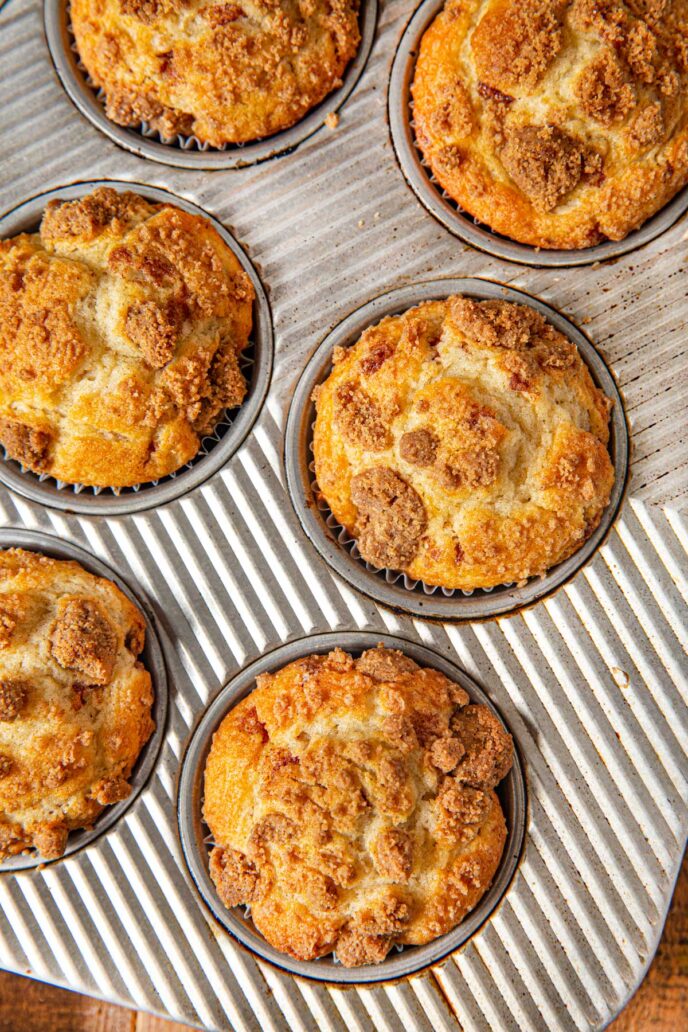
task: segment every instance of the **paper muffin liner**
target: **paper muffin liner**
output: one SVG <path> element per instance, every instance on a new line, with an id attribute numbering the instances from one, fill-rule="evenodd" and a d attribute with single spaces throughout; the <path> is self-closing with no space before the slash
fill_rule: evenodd
<path id="1" fill-rule="evenodd" d="M 364 69 L 372 47 L 377 21 L 378 0 L 362 0 L 359 11 L 359 23 L 361 39 L 357 53 L 344 71 L 340 85 L 293 125 L 266 137 L 242 143 L 230 143 L 214 146 L 200 140 L 195 135 L 175 134 L 168 138 L 144 120 L 133 126 L 120 126 L 105 115 L 105 92 L 94 83 L 80 57 L 71 21 L 71 0 L 46 0 L 45 20 L 47 41 L 56 70 L 69 96 L 86 117 L 116 142 L 142 156 L 181 167 L 212 168 L 226 168 L 241 167 L 262 161 L 293 149 L 323 126 L 328 115 L 337 111 L 352 92 Z"/>
<path id="2" fill-rule="evenodd" d="M 282 970 L 313 981 L 343 985 L 367 985 L 395 980 L 416 973 L 441 961 L 464 944 L 499 904 L 510 886 L 521 859 L 528 814 L 526 780 L 516 739 L 512 770 L 496 788 L 507 824 L 507 838 L 498 869 L 490 886 L 474 908 L 453 931 L 422 946 L 398 944 L 380 964 L 348 969 L 331 954 L 313 961 L 298 961 L 272 947 L 253 924 L 250 905 L 242 905 L 229 909 L 221 901 L 209 872 L 209 853 L 215 842 L 203 818 L 204 772 L 213 736 L 226 714 L 255 688 L 257 675 L 280 669 L 295 660 L 315 653 L 324 654 L 338 646 L 356 656 L 380 643 L 389 648 L 399 649 L 422 666 L 437 669 L 466 690 L 472 702 L 486 704 L 510 730 L 481 688 L 459 667 L 430 649 L 402 638 L 368 631 L 344 632 L 319 634 L 289 642 L 251 664 L 233 678 L 213 701 L 197 725 L 183 757 L 178 792 L 178 819 L 183 855 L 198 892 L 218 922 L 237 942 L 254 956 Z"/>
<path id="3" fill-rule="evenodd" d="M 117 571 L 76 544 L 39 531 L 0 527 L 0 549 L 18 548 L 41 553 L 60 561 L 76 561 L 88 572 L 113 582 L 138 609 L 144 618 L 146 634 L 145 646 L 140 658 L 151 677 L 154 696 L 151 712 L 156 728 L 141 750 L 128 780 L 131 787 L 131 794 L 123 801 L 105 807 L 97 817 L 90 828 L 76 829 L 70 832 L 63 856 L 53 861 L 46 861 L 34 850 L 28 850 L 0 862 L 0 874 L 21 871 L 43 866 L 48 863 L 57 863 L 92 843 L 116 824 L 135 802 L 153 774 L 165 734 L 168 704 L 168 686 L 165 662 L 154 615 L 150 606 L 133 591 Z"/>
<path id="4" fill-rule="evenodd" d="M 413 100 L 411 90 L 416 61 L 423 35 L 445 4 L 445 0 L 424 0 L 413 15 L 400 40 L 391 71 L 388 99 L 390 129 L 396 154 L 403 173 L 412 190 L 429 212 L 451 232 L 472 246 L 497 257 L 527 265 L 554 267 L 573 267 L 612 259 L 638 249 L 668 230 L 688 209 L 688 187 L 682 190 L 666 205 L 620 241 L 608 241 L 583 249 L 544 249 L 519 242 L 499 233 L 461 207 L 444 189 L 434 175 L 417 142 Z"/>
<path id="5" fill-rule="evenodd" d="M 268 389 L 271 371 L 273 346 L 271 317 L 267 298 L 256 270 L 238 243 L 227 229 L 198 205 L 165 190 L 138 183 L 113 180 L 97 180 L 56 189 L 34 197 L 0 219 L 0 237 L 11 237 L 20 232 L 37 232 L 45 205 L 53 198 L 71 200 L 83 196 L 100 186 L 132 191 L 155 203 L 168 203 L 202 217 L 211 224 L 239 261 L 254 288 L 253 323 L 247 347 L 239 354 L 239 365 L 247 384 L 247 393 L 241 405 L 225 411 L 212 432 L 201 439 L 197 453 L 190 461 L 164 477 L 126 487 L 99 487 L 65 482 L 47 473 L 37 474 L 8 455 L 4 446 L 0 446 L 0 482 L 33 500 L 71 511 L 106 514 L 130 513 L 172 500 L 191 490 L 220 469 L 240 446 L 258 415 Z"/>
<path id="6" fill-rule="evenodd" d="M 323 560 L 343 579 L 374 601 L 421 618 L 446 621 L 486 619 L 506 615 L 542 599 L 567 582 L 595 553 L 611 529 L 624 497 L 628 475 L 629 441 L 623 402 L 613 377 L 592 344 L 568 319 L 544 303 L 513 288 L 489 280 L 453 278 L 409 285 L 382 295 L 352 313 L 325 338 L 306 365 L 294 393 L 285 431 L 285 467 L 289 493 L 301 525 Z M 376 568 L 361 557 L 354 537 L 338 522 L 318 488 L 313 455 L 314 406 L 312 391 L 331 374 L 333 348 L 353 346 L 365 329 L 384 318 L 400 314 L 425 301 L 443 299 L 456 293 L 480 299 L 501 299 L 531 306 L 576 345 L 594 380 L 613 401 L 609 449 L 616 475 L 609 502 L 597 527 L 568 559 L 526 580 L 470 590 L 454 589 L 427 584 L 401 571 Z"/>

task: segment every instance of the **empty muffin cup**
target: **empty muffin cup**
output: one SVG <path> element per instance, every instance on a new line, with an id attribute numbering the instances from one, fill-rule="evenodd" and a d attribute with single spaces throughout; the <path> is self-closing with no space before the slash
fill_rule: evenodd
<path id="1" fill-rule="evenodd" d="M 418 53 L 423 35 L 445 5 L 445 0 L 424 0 L 415 12 L 402 35 L 392 66 L 388 96 L 388 111 L 392 140 L 401 169 L 410 187 L 427 210 L 452 233 L 471 246 L 499 258 L 528 265 L 558 268 L 579 266 L 616 258 L 638 249 L 667 231 L 688 209 L 688 187 L 680 191 L 665 207 L 620 241 L 608 241 L 578 250 L 544 249 L 517 242 L 493 230 L 462 209 L 435 179 L 416 142 L 411 88 Z"/>
<path id="2" fill-rule="evenodd" d="M 143 746 L 129 778 L 131 792 L 127 798 L 105 808 L 95 820 L 91 828 L 70 831 L 61 861 L 92 843 L 116 824 L 132 805 L 145 786 L 154 769 L 165 733 L 168 699 L 168 689 L 165 662 L 153 615 L 149 606 L 136 595 L 122 579 L 104 563 L 73 543 L 55 538 L 42 532 L 3 527 L 0 531 L 0 549 L 18 548 L 40 553 L 57 560 L 70 560 L 79 563 L 87 572 L 110 581 L 136 606 L 144 618 L 146 634 L 144 649 L 139 658 L 151 676 L 154 697 L 151 714 L 156 726 L 153 733 Z M 18 854 L 0 862 L 0 874 L 17 872 L 44 865 L 46 861 L 40 855 L 28 852 Z"/>
<path id="3" fill-rule="evenodd" d="M 361 4 L 359 19 L 361 40 L 356 54 L 345 70 L 341 85 L 291 127 L 262 139 L 245 143 L 214 148 L 192 136 L 177 134 L 167 139 L 143 121 L 137 128 L 120 126 L 106 117 L 103 92 L 92 83 L 78 53 L 71 25 L 69 0 L 44 0 L 44 20 L 47 43 L 56 72 L 67 94 L 78 109 L 94 126 L 116 143 L 139 156 L 177 167 L 208 170 L 238 168 L 254 164 L 292 150 L 322 127 L 327 117 L 335 114 L 351 94 L 364 70 L 373 44 L 377 19 L 377 0 L 368 0 Z"/>
<path id="4" fill-rule="evenodd" d="M 273 336 L 271 314 L 266 294 L 254 267 L 230 232 L 198 206 L 165 190 L 134 182 L 99 180 L 78 183 L 41 194 L 21 204 L 0 219 L 0 237 L 4 238 L 37 231 L 47 202 L 54 199 L 69 201 L 83 197 L 98 187 L 108 187 L 119 192 L 131 191 L 154 203 L 170 204 L 203 218 L 210 223 L 238 260 L 254 288 L 253 323 L 248 346 L 240 356 L 240 366 L 248 384 L 247 396 L 239 407 L 226 413 L 211 433 L 203 438 L 198 453 L 181 468 L 159 480 L 124 488 L 112 487 L 91 487 L 59 481 L 48 474 L 36 474 L 5 455 L 0 464 L 0 482 L 17 493 L 34 501 L 65 511 L 96 515 L 124 515 L 167 503 L 194 489 L 218 471 L 234 454 L 245 439 L 257 418 L 268 390 L 273 360 Z"/>
<path id="5" fill-rule="evenodd" d="M 285 431 L 285 462 L 288 490 L 301 525 L 322 558 L 345 581 L 375 601 L 418 617 L 445 621 L 485 619 L 505 615 L 541 600 L 566 583 L 597 551 L 612 526 L 624 496 L 629 464 L 629 439 L 622 398 L 611 373 L 590 341 L 565 317 L 541 301 L 522 292 L 488 280 L 450 278 L 407 286 L 381 295 L 348 316 L 324 340 L 309 360 L 295 389 Z M 531 306 L 576 345 L 596 384 L 613 402 L 610 423 L 609 453 L 614 467 L 614 481 L 610 498 L 599 525 L 572 556 L 549 569 L 545 574 L 517 584 L 504 584 L 489 589 L 477 588 L 469 592 L 424 584 L 397 570 L 378 569 L 362 559 L 352 535 L 339 524 L 321 496 L 316 481 L 312 449 L 315 408 L 312 391 L 330 375 L 334 349 L 351 347 L 365 330 L 387 316 L 397 315 L 424 301 L 443 299 L 455 294 L 481 300 L 505 300 Z"/>
<path id="6" fill-rule="evenodd" d="M 288 643 L 249 665 L 223 689 L 200 720 L 189 743 L 183 762 L 179 785 L 178 810 L 180 835 L 186 863 L 203 900 L 222 927 L 242 946 L 259 959 L 267 961 L 280 970 L 315 981 L 339 985 L 369 985 L 399 979 L 440 963 L 469 939 L 491 915 L 506 893 L 520 862 L 527 821 L 526 783 L 518 751 L 515 747 L 512 769 L 496 789 L 506 821 L 507 836 L 500 862 L 490 887 L 467 917 L 450 932 L 422 946 L 405 946 L 392 951 L 382 963 L 349 968 L 335 961 L 331 955 L 312 961 L 297 960 L 271 946 L 253 925 L 249 913 L 242 907 L 227 908 L 220 898 L 209 870 L 210 839 L 209 830 L 202 817 L 204 772 L 214 733 L 230 710 L 254 689 L 257 676 L 279 670 L 292 661 L 314 654 L 325 654 L 338 647 L 354 655 L 381 644 L 387 648 L 399 650 L 422 666 L 436 669 L 465 690 L 473 703 L 483 703 L 501 719 L 485 694 L 465 673 L 448 660 L 427 648 L 400 638 L 373 632 L 341 632 L 316 635 Z"/>

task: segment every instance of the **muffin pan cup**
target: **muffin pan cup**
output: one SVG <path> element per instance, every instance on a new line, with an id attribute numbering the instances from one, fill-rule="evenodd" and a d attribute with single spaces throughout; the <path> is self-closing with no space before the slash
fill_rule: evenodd
<path id="1" fill-rule="evenodd" d="M 244 441 L 259 413 L 268 391 L 273 361 L 273 338 L 271 314 L 266 293 L 252 263 L 229 231 L 217 220 L 197 205 L 166 190 L 138 183 L 118 180 L 92 180 L 57 188 L 31 198 L 0 218 L 0 240 L 25 232 L 37 232 L 45 205 L 52 199 L 74 200 L 101 186 L 113 188 L 119 192 L 132 191 L 155 203 L 167 203 L 204 218 L 211 224 L 239 261 L 254 287 L 253 324 L 249 344 L 240 363 L 248 384 L 248 391 L 243 403 L 218 424 L 213 433 L 202 440 L 198 454 L 189 462 L 173 473 L 159 480 L 125 488 L 96 488 L 65 483 L 47 474 L 36 474 L 5 455 L 0 460 L 0 482 L 28 499 L 57 509 L 91 515 L 125 515 L 167 503 L 196 488 L 225 465 Z"/>
<path id="2" fill-rule="evenodd" d="M 629 464 L 629 438 L 622 397 L 608 368 L 587 337 L 564 316 L 536 298 L 515 289 L 484 279 L 455 278 L 438 280 L 406 286 L 377 297 L 347 317 L 320 344 L 306 366 L 294 392 L 285 433 L 285 467 L 289 492 L 301 525 L 322 558 L 340 577 L 375 601 L 418 617 L 445 621 L 489 619 L 533 605 L 569 581 L 603 543 L 619 511 L 625 493 Z M 312 400 L 313 389 L 330 375 L 333 348 L 353 346 L 365 328 L 429 300 L 441 299 L 459 293 L 479 299 L 498 299 L 527 304 L 543 314 L 559 331 L 576 344 L 596 383 L 614 403 L 610 419 L 609 449 L 616 473 L 611 496 L 598 527 L 574 554 L 540 577 L 532 577 L 525 583 L 464 591 L 433 587 L 397 571 L 379 570 L 362 559 L 350 534 L 338 523 L 324 500 L 319 500 L 312 453 L 315 406 Z"/>
<path id="3" fill-rule="evenodd" d="M 154 697 L 151 713 L 155 723 L 155 729 L 141 751 L 129 779 L 132 791 L 126 799 L 113 805 L 106 806 L 90 828 L 70 831 L 64 855 L 53 861 L 46 861 L 32 849 L 0 862 L 0 876 L 60 862 L 85 847 L 91 845 L 115 825 L 134 803 L 146 784 L 155 766 L 166 731 L 168 692 L 166 669 L 162 648 L 158 637 L 155 620 L 150 606 L 133 592 L 126 582 L 103 562 L 73 543 L 55 538 L 43 532 L 10 528 L 0 528 L 0 549 L 18 548 L 41 553 L 58 560 L 74 560 L 89 572 L 112 581 L 141 612 L 144 618 L 146 630 L 146 641 L 140 660 L 151 675 Z"/>
<path id="4" fill-rule="evenodd" d="M 389 648 L 398 649 L 421 665 L 436 669 L 468 691 L 471 702 L 484 704 L 500 716 L 481 688 L 461 669 L 430 649 L 399 637 L 373 632 L 337 632 L 298 639 L 272 651 L 244 669 L 219 693 L 196 727 L 183 760 L 178 791 L 178 820 L 184 857 L 196 887 L 215 918 L 240 944 L 260 959 L 301 978 L 337 986 L 368 985 L 400 979 L 440 963 L 469 939 L 493 913 L 507 893 L 520 861 L 527 821 L 526 781 L 516 746 L 512 770 L 497 788 L 507 826 L 507 837 L 500 862 L 491 885 L 477 905 L 455 929 L 425 945 L 394 948 L 381 964 L 347 968 L 329 956 L 312 961 L 299 961 L 273 948 L 257 930 L 243 907 L 226 908 L 220 899 L 208 870 L 209 830 L 202 819 L 204 770 L 213 735 L 228 712 L 254 689 L 257 675 L 278 670 L 296 659 L 313 654 L 324 654 L 337 647 L 356 655 L 381 643 Z"/>
<path id="5" fill-rule="evenodd" d="M 669 229 L 688 209 L 688 187 L 684 188 L 664 207 L 621 241 L 607 241 L 587 248 L 570 250 L 537 248 L 511 239 L 493 230 L 462 209 L 436 180 L 415 139 L 411 89 L 417 56 L 424 33 L 445 5 L 445 0 L 424 0 L 411 18 L 402 36 L 394 58 L 389 84 L 388 99 L 389 124 L 397 158 L 407 182 L 425 208 L 447 229 L 466 243 L 489 254 L 512 262 L 552 268 L 574 267 L 613 259 L 642 247 Z"/>
<path id="6" fill-rule="evenodd" d="M 357 53 L 345 71 L 341 86 L 327 96 L 292 127 L 252 142 L 215 148 L 199 141 L 193 136 L 178 135 L 168 141 L 144 122 L 140 127 L 123 127 L 113 122 L 106 116 L 102 92 L 93 85 L 79 57 L 70 21 L 69 0 L 44 0 L 44 23 L 46 39 L 55 70 L 67 94 L 78 109 L 94 126 L 117 144 L 139 156 L 181 168 L 200 170 L 234 169 L 258 163 L 292 150 L 319 130 L 328 115 L 336 113 L 352 92 L 366 65 L 375 34 L 377 15 L 377 0 L 362 0 L 359 20 L 361 39 Z"/>

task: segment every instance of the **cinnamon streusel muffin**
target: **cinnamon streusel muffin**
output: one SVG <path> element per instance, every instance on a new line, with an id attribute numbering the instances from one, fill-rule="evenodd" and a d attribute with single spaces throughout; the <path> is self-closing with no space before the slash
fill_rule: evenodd
<path id="1" fill-rule="evenodd" d="M 154 204 L 133 193 L 101 188 L 76 201 L 49 201 L 38 234 L 24 234 L 0 243 L 0 445 L 25 467 L 69 483 L 125 488 L 173 473 L 197 454 L 202 437 L 212 432 L 226 410 L 241 404 L 247 387 L 238 363 L 251 331 L 254 290 L 239 261 L 207 220 L 167 204 Z"/>
<path id="2" fill-rule="evenodd" d="M 512 740 L 487 706 L 470 704 L 468 693 L 435 670 L 420 667 L 402 653 L 378 647 L 356 659 L 341 650 L 296 660 L 274 674 L 258 677 L 256 690 L 231 710 L 215 734 L 206 767 L 204 815 L 215 841 L 209 867 L 221 899 L 229 907 L 250 903 L 252 921 L 272 946 L 303 961 L 332 953 L 347 967 L 381 962 L 394 944 L 424 944 L 453 929 L 489 889 L 507 838 L 504 817 L 494 788 L 512 766 Z"/>
<path id="3" fill-rule="evenodd" d="M 153 697 L 150 675 L 138 660 L 146 642 L 143 616 L 112 582 L 87 573 L 77 562 L 54 560 L 40 554 L 19 549 L 0 550 L 0 859 L 34 846 L 46 860 L 62 856 L 70 830 L 90 826 L 106 805 L 125 799 L 131 791 L 128 779 L 141 749 L 155 728 L 150 714 Z"/>
<path id="4" fill-rule="evenodd" d="M 123 126 L 138 126 L 144 121 L 168 139 L 181 134 L 215 146 L 256 140 L 290 127 L 341 84 L 341 77 L 359 47 L 358 0 L 243 0 L 236 2 L 193 0 L 71 0 L 71 20 L 80 56 L 93 82 L 105 92 L 107 117 Z"/>
<path id="5" fill-rule="evenodd" d="M 332 373 L 314 393 L 317 410 L 313 446 L 318 489 L 338 521 L 355 537 L 362 558 L 376 567 L 404 571 L 412 578 L 449 589 L 491 588 L 541 574 L 576 551 L 598 525 L 615 477 L 607 447 L 610 402 L 594 384 L 577 348 L 531 307 L 504 301 L 477 301 L 461 295 L 427 303 L 368 328 L 351 349 L 335 349 Z"/>
<path id="6" fill-rule="evenodd" d="M 584 248 L 608 239 L 620 241 L 668 202 L 688 181 L 688 0 L 449 0 L 422 38 L 412 89 L 417 141 L 438 182 L 461 207 L 498 232 L 524 243 L 546 248 Z"/>

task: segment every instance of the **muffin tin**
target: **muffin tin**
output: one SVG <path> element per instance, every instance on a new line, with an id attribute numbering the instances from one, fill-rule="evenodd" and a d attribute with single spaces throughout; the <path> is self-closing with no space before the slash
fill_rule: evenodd
<path id="1" fill-rule="evenodd" d="M 450 278 L 415 284 L 379 296 L 349 316 L 328 335 L 311 357 L 295 390 L 285 432 L 285 460 L 288 489 L 302 527 L 324 560 L 347 582 L 376 601 L 421 618 L 445 620 L 475 620 L 504 615 L 543 599 L 569 580 L 587 562 L 607 536 L 623 500 L 629 464 L 629 439 L 622 399 L 613 377 L 590 341 L 568 319 L 537 299 L 498 283 L 481 279 Z M 377 569 L 362 559 L 353 539 L 335 519 L 325 501 L 319 500 L 312 453 L 312 431 L 315 419 L 314 388 L 329 376 L 334 347 L 352 347 L 366 327 L 421 303 L 460 293 L 481 300 L 498 299 L 530 305 L 540 312 L 577 347 L 598 386 L 614 401 L 610 422 L 609 448 L 615 472 L 614 487 L 599 526 L 575 554 L 542 576 L 531 578 L 527 583 L 500 586 L 490 590 L 478 589 L 468 592 L 432 587 L 396 571 Z"/>
<path id="2" fill-rule="evenodd" d="M 377 16 L 377 0 L 362 0 L 360 16 L 361 42 L 356 56 L 346 69 L 341 86 L 330 94 L 294 126 L 256 142 L 213 148 L 191 136 L 178 135 L 169 140 L 143 122 L 139 128 L 119 126 L 106 117 L 101 91 L 93 85 L 79 57 L 71 27 L 69 0 L 44 0 L 45 35 L 55 69 L 66 91 L 79 111 L 98 129 L 119 145 L 142 157 L 181 168 L 200 169 L 234 169 L 257 163 L 291 150 L 322 128 L 326 117 L 337 112 L 352 92 L 366 64 L 374 38 Z"/>
<path id="3" fill-rule="evenodd" d="M 239 943 L 258 957 L 279 969 L 313 981 L 336 985 L 369 985 L 405 977 L 438 963 L 466 942 L 491 914 L 508 888 L 520 860 L 526 821 L 526 789 L 524 775 L 516 748 L 512 770 L 497 788 L 507 824 L 507 838 L 500 863 L 491 886 L 475 908 L 453 931 L 423 946 L 393 950 L 382 964 L 347 968 L 328 957 L 309 962 L 299 961 L 274 949 L 257 930 L 242 906 L 228 910 L 220 900 L 208 870 L 208 828 L 202 820 L 203 783 L 205 766 L 213 735 L 228 712 L 254 689 L 256 677 L 267 672 L 273 672 L 304 656 L 326 653 L 338 646 L 356 656 L 381 642 L 388 648 L 401 650 L 422 666 L 437 669 L 466 690 L 472 702 L 485 704 L 496 712 L 489 699 L 476 683 L 457 667 L 429 649 L 397 637 L 371 632 L 340 632 L 318 635 L 294 641 L 264 656 L 246 668 L 221 691 L 204 715 L 193 735 L 183 761 L 178 792 L 178 816 L 182 846 L 188 866 L 199 891 L 215 917 Z"/>
<path id="4" fill-rule="evenodd" d="M 575 250 L 537 248 L 511 240 L 482 223 L 460 207 L 438 183 L 415 141 L 411 87 L 415 70 L 415 62 L 423 34 L 444 6 L 445 0 L 424 0 L 416 10 L 405 29 L 394 58 L 389 87 L 389 119 L 393 141 L 401 168 L 411 188 L 428 211 L 451 232 L 470 245 L 497 257 L 516 262 L 553 268 L 573 267 L 613 259 L 642 247 L 670 228 L 688 209 L 688 188 L 684 189 L 668 204 L 622 241 L 607 241 L 587 248 Z"/>
<path id="5" fill-rule="evenodd" d="M 657 945 L 685 842 L 685 659 L 680 640 L 685 609 L 688 480 L 677 415 L 688 397 L 679 346 L 687 319 L 684 225 L 677 223 L 633 255 L 569 272 L 508 263 L 465 245 L 438 223 L 413 195 L 398 167 L 387 124 L 387 91 L 393 57 L 416 0 L 388 0 L 381 8 L 371 54 L 334 130 L 321 130 L 291 153 L 253 167 L 203 173 L 141 159 L 80 118 L 40 43 L 44 17 L 37 0 L 9 0 L 0 12 L 3 167 L 0 212 L 14 209 L 28 198 L 86 178 L 155 185 L 212 213 L 239 238 L 269 291 L 277 347 L 270 389 L 250 432 L 224 467 L 185 495 L 132 514 L 55 508 L 0 485 L 0 523 L 13 533 L 30 528 L 87 549 L 145 597 L 153 610 L 172 689 L 165 735 L 155 767 L 129 811 L 88 847 L 42 869 L 0 874 L 0 958 L 8 969 L 209 1028 L 396 1032 L 400 1025 L 422 1032 L 483 1032 L 487 1028 L 565 1032 L 603 1028 L 636 990 Z M 498 908 L 453 955 L 414 976 L 377 986 L 317 984 L 282 972 L 239 947 L 206 907 L 183 859 L 177 819 L 178 780 L 185 749 L 209 705 L 237 674 L 288 641 L 355 630 L 427 647 L 480 684 L 517 738 L 529 778 L 523 859 Z M 491 279 L 536 296 L 583 328 L 619 384 L 634 444 L 633 473 L 623 507 L 607 538 L 575 578 L 517 616 L 472 623 L 422 620 L 374 601 L 331 570 L 307 540 L 289 500 L 281 457 L 287 413 L 307 360 L 325 333 L 378 296 L 440 276 Z"/>
<path id="6" fill-rule="evenodd" d="M 165 190 L 134 182 L 111 180 L 92 180 L 54 189 L 31 198 L 0 218 L 0 240 L 24 232 L 38 232 L 44 208 L 51 199 L 74 200 L 101 186 L 107 186 L 120 192 L 132 190 L 155 203 L 169 203 L 208 219 L 240 262 L 254 287 L 253 325 L 248 348 L 244 351 L 240 364 L 248 384 L 247 396 L 240 407 L 226 414 L 212 435 L 206 436 L 196 457 L 169 476 L 128 488 L 102 488 L 64 483 L 47 474 L 35 474 L 4 454 L 0 466 L 0 482 L 31 500 L 63 510 L 88 514 L 128 514 L 170 501 L 193 489 L 220 469 L 232 456 L 251 429 L 268 391 L 273 359 L 273 339 L 271 315 L 266 294 L 255 268 L 229 231 L 200 207 Z"/>
<path id="7" fill-rule="evenodd" d="M 12 528 L 0 528 L 0 550 L 14 547 L 42 553 L 59 560 L 74 560 L 94 575 L 112 580 L 128 599 L 136 605 L 143 615 L 146 627 L 146 644 L 140 658 L 151 676 L 154 694 L 152 713 L 156 728 L 142 749 L 129 780 L 132 790 L 126 799 L 103 810 L 90 829 L 77 830 L 70 833 L 62 859 L 93 843 L 122 817 L 134 802 L 153 771 L 166 731 L 168 696 L 166 669 L 154 619 L 148 605 L 135 595 L 128 585 L 104 563 L 95 558 L 83 549 L 67 541 L 61 541 L 46 533 Z M 34 851 L 28 851 L 0 862 L 0 874 L 9 871 L 23 871 L 45 865 L 45 861 Z"/>

